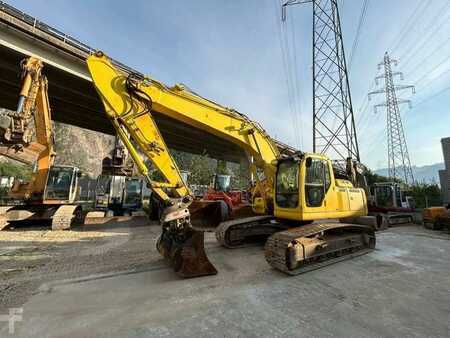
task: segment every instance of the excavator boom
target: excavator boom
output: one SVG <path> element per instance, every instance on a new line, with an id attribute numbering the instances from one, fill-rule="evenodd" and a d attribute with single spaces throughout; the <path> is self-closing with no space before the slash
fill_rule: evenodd
<path id="1" fill-rule="evenodd" d="M 98 52 L 88 58 L 87 62 L 94 84 L 104 104 L 106 113 L 114 126 L 118 135 L 149 185 L 165 207 L 161 217 L 163 232 L 158 243 L 158 249 L 167 258 L 171 260 L 177 272 L 184 277 L 194 277 L 217 272 L 207 259 L 203 247 L 203 233 L 193 229 L 189 207 L 193 200 L 192 195 L 182 178 L 181 174 L 164 141 L 152 116 L 154 112 L 168 116 L 181 122 L 206 131 L 239 145 L 254 159 L 253 170 L 258 181 L 257 166 L 263 170 L 267 181 L 274 177 L 276 167 L 270 164 L 279 156 L 276 146 L 262 128 L 244 115 L 196 95 L 180 84 L 170 88 L 155 80 L 148 78 L 140 78 L 133 74 L 127 76 L 118 70 L 102 53 Z M 259 185 L 260 205 L 262 212 L 267 211 L 272 197 L 266 188 L 267 183 L 260 180 Z M 150 160 L 154 167 L 160 172 L 164 179 L 159 181 L 153 180 L 144 158 Z M 204 212 L 204 217 L 212 213 Z"/>

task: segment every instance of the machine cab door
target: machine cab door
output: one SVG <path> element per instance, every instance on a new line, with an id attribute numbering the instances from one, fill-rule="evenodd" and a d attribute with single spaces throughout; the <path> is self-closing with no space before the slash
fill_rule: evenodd
<path id="1" fill-rule="evenodd" d="M 334 186 L 332 186 L 332 171 L 328 161 L 321 157 L 311 156 L 307 156 L 304 162 L 303 186 L 304 190 L 304 211 L 306 218 L 310 218 L 306 214 L 313 214 L 315 218 L 317 213 L 327 213 L 331 209 L 335 208 L 334 203 L 336 199 L 334 198 Z"/>

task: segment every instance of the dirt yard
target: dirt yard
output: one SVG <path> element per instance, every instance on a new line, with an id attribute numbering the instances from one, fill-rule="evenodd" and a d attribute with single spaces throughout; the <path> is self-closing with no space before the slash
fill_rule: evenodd
<path id="1" fill-rule="evenodd" d="M 32 295 L 36 292 L 38 287 L 46 282 L 57 280 L 77 278 L 94 274 L 100 274 L 125 270 L 144 269 L 162 259 L 155 249 L 155 243 L 160 229 L 157 224 L 131 227 L 119 224 L 112 227 L 108 225 L 88 225 L 69 231 L 51 231 L 46 227 L 29 227 L 0 232 L 0 313 L 11 307 L 21 306 Z"/>

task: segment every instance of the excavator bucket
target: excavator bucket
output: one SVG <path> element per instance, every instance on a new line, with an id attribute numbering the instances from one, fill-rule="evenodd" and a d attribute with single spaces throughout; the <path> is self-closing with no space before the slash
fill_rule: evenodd
<path id="1" fill-rule="evenodd" d="M 225 202 L 221 201 L 210 201 L 196 200 L 191 203 L 189 207 L 190 217 L 191 223 L 195 229 L 206 231 L 210 230 L 214 231 L 217 226 L 222 222 L 227 220 L 229 216 L 228 208 Z"/>
<path id="2" fill-rule="evenodd" d="M 158 240 L 157 247 L 158 251 L 167 259 L 170 261 L 175 271 L 180 277 L 187 278 L 191 278 L 217 274 L 217 270 L 211 263 L 206 255 L 204 247 L 204 232 L 194 230 L 190 229 L 183 233 L 178 233 L 165 229 Z"/>

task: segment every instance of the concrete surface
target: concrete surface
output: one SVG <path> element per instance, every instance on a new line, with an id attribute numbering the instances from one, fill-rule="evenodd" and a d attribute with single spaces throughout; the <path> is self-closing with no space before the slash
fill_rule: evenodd
<path id="1" fill-rule="evenodd" d="M 16 324 L 16 337 L 88 337 L 92 336 L 133 337 L 161 336 L 170 337 L 279 337 L 283 336 L 322 337 L 447 337 L 450 331 L 450 235 L 429 231 L 417 226 L 392 228 L 378 234 L 377 250 L 367 255 L 294 277 L 286 276 L 271 269 L 265 261 L 260 247 L 230 250 L 219 247 L 211 235 L 207 240 L 207 252 L 219 271 L 217 276 L 181 281 L 160 261 L 140 271 L 119 272 L 45 284 L 23 307 L 23 321 Z"/>

